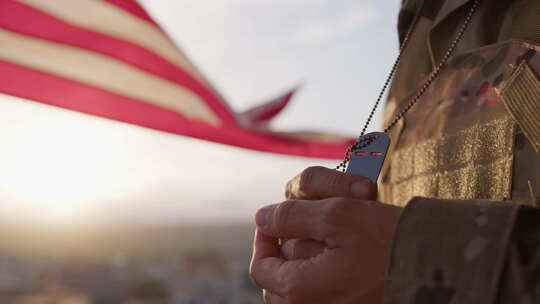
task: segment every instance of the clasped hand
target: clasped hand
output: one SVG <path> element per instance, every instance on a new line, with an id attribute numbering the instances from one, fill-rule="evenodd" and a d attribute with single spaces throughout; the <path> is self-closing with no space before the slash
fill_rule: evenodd
<path id="1" fill-rule="evenodd" d="M 392 235 L 400 214 L 401 208 L 376 202 L 376 186 L 366 178 L 320 167 L 310 167 L 287 183 L 286 195 L 287 201 L 265 207 L 259 210 L 254 218 L 257 226 L 250 270 L 252 279 L 263 291 L 265 303 L 275 304 L 360 303 L 381 303 L 384 285 L 384 273 L 388 257 Z"/>

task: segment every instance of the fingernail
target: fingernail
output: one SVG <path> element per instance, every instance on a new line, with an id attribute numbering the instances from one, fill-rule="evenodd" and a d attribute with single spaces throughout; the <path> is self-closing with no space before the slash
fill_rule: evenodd
<path id="1" fill-rule="evenodd" d="M 354 197 L 359 198 L 364 198 L 368 196 L 370 191 L 368 186 L 366 182 L 362 182 L 358 181 L 360 182 L 356 182 L 351 185 L 351 193 Z"/>
<path id="2" fill-rule="evenodd" d="M 263 227 L 267 225 L 270 221 L 270 217 L 272 213 L 272 208 L 270 207 L 265 207 L 263 208 L 258 210 L 255 217 L 255 222 L 258 227 Z"/>

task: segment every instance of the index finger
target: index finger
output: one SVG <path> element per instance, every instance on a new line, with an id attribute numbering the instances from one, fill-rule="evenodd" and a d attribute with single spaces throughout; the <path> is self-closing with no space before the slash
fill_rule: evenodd
<path id="1" fill-rule="evenodd" d="M 292 238 L 311 239 L 323 242 L 330 246 L 337 246 L 335 236 L 345 230 L 349 226 L 357 221 L 356 214 L 358 213 L 358 209 L 363 207 L 365 201 L 353 199 L 337 198 L 314 201 L 300 200 L 291 200 L 278 204 L 271 205 L 258 210 L 255 216 L 255 222 L 257 226 L 264 234 L 278 238 Z"/>

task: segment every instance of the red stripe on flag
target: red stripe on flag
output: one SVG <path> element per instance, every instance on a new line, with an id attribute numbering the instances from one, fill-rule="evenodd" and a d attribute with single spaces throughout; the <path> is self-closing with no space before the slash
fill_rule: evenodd
<path id="1" fill-rule="evenodd" d="M 137 1 L 131 0 L 105 0 L 105 1 L 110 3 L 139 18 L 151 23 L 159 28 L 159 26 L 145 10 Z"/>
<path id="2" fill-rule="evenodd" d="M 288 104 L 295 93 L 297 89 L 294 89 L 286 94 L 275 99 L 271 101 L 247 110 L 239 114 L 247 119 L 251 124 L 263 123 L 270 120 L 279 114 Z"/>
<path id="3" fill-rule="evenodd" d="M 155 106 L 80 83 L 6 62 L 0 61 L 0 93 L 3 93 L 41 102 L 47 104 L 124 122 L 176 134 L 189 136 L 225 144 L 261 151 L 300 156 L 340 159 L 348 144 L 331 144 L 296 140 L 266 133 L 260 133 L 232 126 L 215 127 L 209 124 L 191 121 L 174 112 Z"/>
<path id="4" fill-rule="evenodd" d="M 282 111 L 287 105 L 296 91 L 295 89 L 287 94 L 283 97 L 282 97 L 280 101 L 272 104 L 268 106 L 267 111 L 262 115 L 258 117 L 257 117 L 256 121 L 265 121 L 269 120 L 274 117 Z"/>
<path id="5" fill-rule="evenodd" d="M 73 46 L 92 51 L 109 56 L 171 81 L 190 90 L 197 95 L 201 97 L 223 122 L 227 124 L 236 124 L 236 118 L 223 100 L 187 72 L 152 52 L 135 44 L 72 25 L 26 5 L 13 1 L 0 1 L 0 27 L 22 34 Z"/>

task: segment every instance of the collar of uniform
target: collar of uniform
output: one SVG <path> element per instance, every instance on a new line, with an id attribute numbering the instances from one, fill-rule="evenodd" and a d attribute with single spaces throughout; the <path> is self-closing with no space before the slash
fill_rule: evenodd
<path id="1" fill-rule="evenodd" d="M 473 0 L 446 0 L 443 4 L 434 20 L 432 27 L 429 34 L 428 40 L 428 48 L 432 62 L 433 66 L 436 66 L 438 59 L 435 54 L 433 48 L 432 41 L 433 43 L 433 38 L 436 34 L 438 26 L 442 23 L 453 13 L 457 10 L 465 5 Z"/>
<path id="2" fill-rule="evenodd" d="M 411 25 L 414 18 L 421 10 L 424 4 L 424 0 L 403 0 L 398 19 L 398 33 L 400 45 L 403 43 L 403 40 Z"/>
<path id="3" fill-rule="evenodd" d="M 424 4 L 425 0 L 403 0 L 402 8 L 400 9 L 408 11 L 415 14 L 420 11 L 420 9 Z M 432 0 L 427 0 L 430 1 Z"/>
<path id="4" fill-rule="evenodd" d="M 433 28 L 437 27 L 441 22 L 445 20 L 448 16 L 461 7 L 468 3 L 472 1 L 473 0 L 446 0 L 439 11 L 439 12 L 436 17 L 433 24 Z"/>

